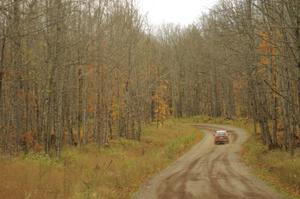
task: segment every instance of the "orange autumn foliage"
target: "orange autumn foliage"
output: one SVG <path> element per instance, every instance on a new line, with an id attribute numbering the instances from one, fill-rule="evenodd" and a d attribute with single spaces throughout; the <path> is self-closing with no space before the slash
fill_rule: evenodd
<path id="1" fill-rule="evenodd" d="M 152 100 L 154 101 L 155 105 L 154 114 L 155 112 L 155 120 L 159 123 L 161 124 L 166 120 L 170 113 L 170 109 L 166 99 L 166 96 L 168 85 L 166 81 L 161 81 L 156 90 L 155 95 L 153 95 Z"/>

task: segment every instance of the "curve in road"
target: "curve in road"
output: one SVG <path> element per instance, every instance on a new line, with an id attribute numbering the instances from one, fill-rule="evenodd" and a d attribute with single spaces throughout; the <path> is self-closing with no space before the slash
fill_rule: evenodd
<path id="1" fill-rule="evenodd" d="M 135 196 L 136 199 L 282 199 L 282 196 L 276 193 L 261 181 L 254 177 L 246 166 L 241 160 L 240 153 L 242 143 L 246 141 L 248 134 L 242 129 L 230 126 L 206 124 L 196 125 L 205 135 L 204 139 L 188 152 L 180 158 L 173 164 L 146 183 Z M 218 129 L 227 129 L 230 133 L 230 143 L 223 145 L 214 145 L 214 139 L 212 133 Z"/>

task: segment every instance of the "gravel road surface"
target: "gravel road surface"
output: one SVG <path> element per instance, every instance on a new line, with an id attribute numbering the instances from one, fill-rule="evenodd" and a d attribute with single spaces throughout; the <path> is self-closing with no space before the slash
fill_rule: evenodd
<path id="1" fill-rule="evenodd" d="M 241 144 L 246 141 L 248 134 L 242 129 L 230 126 L 201 124 L 194 126 L 206 134 L 204 139 L 166 169 L 154 177 L 141 187 L 140 191 L 134 195 L 134 199 L 282 199 L 283 197 L 276 193 L 270 188 L 251 174 L 250 170 L 247 167 L 241 160 L 240 154 L 241 148 Z M 230 133 L 230 143 L 223 145 L 214 145 L 213 132 L 218 129 L 227 129 Z"/>

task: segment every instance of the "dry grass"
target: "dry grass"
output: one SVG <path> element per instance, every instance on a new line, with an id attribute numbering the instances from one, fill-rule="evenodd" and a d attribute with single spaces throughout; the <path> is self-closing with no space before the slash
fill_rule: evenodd
<path id="1" fill-rule="evenodd" d="M 247 164 L 251 166 L 259 177 L 267 182 L 279 191 L 283 193 L 287 198 L 296 199 L 300 199 L 300 155 L 298 152 L 296 156 L 291 157 L 289 153 L 281 150 L 276 150 L 268 151 L 267 147 L 258 141 L 253 135 L 244 146 L 243 157 Z"/>
<path id="2" fill-rule="evenodd" d="M 194 128 L 187 123 L 173 119 L 166 122 L 164 126 L 157 129 L 154 124 L 145 128 L 143 137 L 141 142 L 130 141 L 121 139 L 117 140 L 111 142 L 110 147 L 99 149 L 93 145 L 86 146 L 80 149 L 74 148 L 70 148 L 64 149 L 62 160 L 54 160 L 42 155 L 33 154 L 14 158 L 1 157 L 0 162 L 0 198 L 10 199 L 53 198 L 87 198 L 124 199 L 129 198 L 148 177 L 164 168 L 173 161 L 181 154 L 201 139 L 201 134 Z"/>

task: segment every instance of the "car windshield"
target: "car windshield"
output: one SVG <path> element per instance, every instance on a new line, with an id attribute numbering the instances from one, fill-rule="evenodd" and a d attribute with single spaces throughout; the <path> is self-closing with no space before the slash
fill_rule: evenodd
<path id="1" fill-rule="evenodd" d="M 221 131 L 223 132 L 216 132 L 216 135 L 219 136 L 225 136 L 225 132 Z"/>

